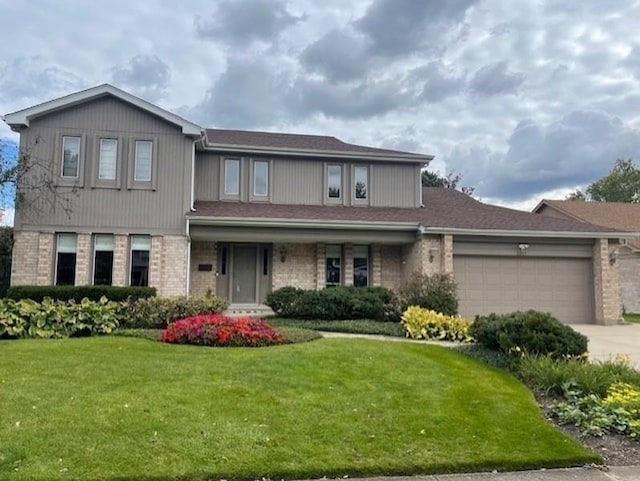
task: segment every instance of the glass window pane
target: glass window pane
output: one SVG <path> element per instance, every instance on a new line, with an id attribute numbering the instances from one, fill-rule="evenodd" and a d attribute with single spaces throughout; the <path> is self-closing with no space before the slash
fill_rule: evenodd
<path id="1" fill-rule="evenodd" d="M 57 255 L 56 276 L 56 285 L 75 285 L 75 280 L 76 253 L 59 252 Z"/>
<path id="2" fill-rule="evenodd" d="M 115 247 L 115 243 L 114 236 L 110 235 L 95 235 L 95 251 L 113 251 Z"/>
<path id="3" fill-rule="evenodd" d="M 152 157 L 152 141 L 135 141 L 135 157 L 134 180 L 137 181 L 151 181 Z"/>
<path id="4" fill-rule="evenodd" d="M 102 180 L 115 180 L 116 176 L 117 143 L 117 139 L 100 139 L 99 169 L 98 178 Z"/>
<path id="5" fill-rule="evenodd" d="M 131 277 L 130 284 L 133 286 L 148 286 L 149 272 L 149 250 L 132 250 L 131 263 Z"/>
<path id="6" fill-rule="evenodd" d="M 113 251 L 95 251 L 94 278 L 93 285 L 112 285 L 113 258 Z"/>
<path id="7" fill-rule="evenodd" d="M 225 194 L 234 195 L 238 195 L 239 193 L 240 163 L 238 159 L 225 159 Z"/>
<path id="8" fill-rule="evenodd" d="M 368 246 L 364 245 L 353 247 L 353 276 L 354 274 L 353 283 L 355 287 L 363 287 L 368 286 L 369 281 L 368 278 L 369 254 Z"/>
<path id="9" fill-rule="evenodd" d="M 368 168 L 363 166 L 358 166 L 354 168 L 355 196 L 356 199 L 367 199 L 368 191 Z"/>
<path id="10" fill-rule="evenodd" d="M 342 248 L 338 245 L 328 245 L 326 248 L 326 287 L 341 285 L 341 272 Z"/>
<path id="11" fill-rule="evenodd" d="M 145 250 L 149 251 L 151 248 L 151 240 L 150 236 L 142 235 L 135 235 L 131 237 L 131 250 Z"/>
<path id="12" fill-rule="evenodd" d="M 262 161 L 255 161 L 254 164 L 254 196 L 268 196 L 268 162 Z"/>
<path id="13" fill-rule="evenodd" d="M 328 165 L 328 198 L 341 198 L 341 172 L 342 170 L 340 165 Z"/>
<path id="14" fill-rule="evenodd" d="M 71 253 L 75 253 L 77 249 L 77 234 L 58 234 L 58 252 Z"/>
<path id="15" fill-rule="evenodd" d="M 78 177 L 79 167 L 80 141 L 80 137 L 73 137 L 63 136 L 63 151 L 62 174 L 63 177 Z"/>

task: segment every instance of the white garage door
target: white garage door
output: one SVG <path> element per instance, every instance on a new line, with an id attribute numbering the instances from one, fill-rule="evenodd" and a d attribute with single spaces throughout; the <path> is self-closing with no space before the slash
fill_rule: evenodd
<path id="1" fill-rule="evenodd" d="M 466 256 L 454 256 L 454 272 L 458 288 L 461 315 L 472 318 L 479 314 L 504 313 L 520 310 L 533 309 L 551 313 L 561 321 L 567 323 L 594 323 L 592 276 L 592 265 L 589 259 L 575 258 L 489 257 Z"/>

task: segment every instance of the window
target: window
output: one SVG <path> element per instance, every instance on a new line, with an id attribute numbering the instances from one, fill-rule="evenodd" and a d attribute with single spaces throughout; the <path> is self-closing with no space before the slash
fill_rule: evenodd
<path id="1" fill-rule="evenodd" d="M 269 163 L 266 161 L 255 161 L 254 164 L 253 192 L 253 195 L 257 197 L 266 197 L 268 194 L 268 171 Z"/>
<path id="2" fill-rule="evenodd" d="M 151 181 L 152 173 L 152 141 L 140 140 L 135 142 L 134 178 L 134 181 L 147 182 Z"/>
<path id="3" fill-rule="evenodd" d="M 342 182 L 341 177 L 342 169 L 340 165 L 328 165 L 327 182 L 327 194 L 330 199 L 341 199 L 341 184 Z"/>
<path id="4" fill-rule="evenodd" d="M 366 200 L 368 197 L 368 168 L 365 166 L 355 166 L 354 171 L 354 184 L 355 200 Z"/>
<path id="5" fill-rule="evenodd" d="M 228 195 L 239 195 L 240 173 L 240 159 L 225 159 L 225 177 L 224 193 Z"/>
<path id="6" fill-rule="evenodd" d="M 112 285 L 113 257 L 115 244 L 113 235 L 96 235 L 94 239 L 94 272 L 93 285 Z"/>
<path id="7" fill-rule="evenodd" d="M 151 245 L 151 238 L 148 236 L 138 236 L 131 236 L 131 261 L 130 284 L 132 286 L 149 286 L 149 264 Z"/>
<path id="8" fill-rule="evenodd" d="M 341 284 L 342 249 L 340 245 L 326 245 L 326 287 L 336 286 Z"/>
<path id="9" fill-rule="evenodd" d="M 76 257 L 77 247 L 77 238 L 76 234 L 58 234 L 57 239 L 56 280 L 56 285 L 75 285 L 75 280 Z"/>
<path id="10" fill-rule="evenodd" d="M 117 153 L 118 143 L 116 139 L 100 139 L 99 161 L 98 174 L 98 179 L 103 180 L 116 180 L 116 173 Z"/>
<path id="11" fill-rule="evenodd" d="M 62 177 L 76 178 L 79 177 L 80 155 L 80 148 L 81 138 L 79 137 L 63 136 L 62 148 L 63 152 L 62 159 Z"/>
<path id="12" fill-rule="evenodd" d="M 365 244 L 360 246 L 353 246 L 353 285 L 357 287 L 366 287 L 369 283 L 369 248 Z"/>

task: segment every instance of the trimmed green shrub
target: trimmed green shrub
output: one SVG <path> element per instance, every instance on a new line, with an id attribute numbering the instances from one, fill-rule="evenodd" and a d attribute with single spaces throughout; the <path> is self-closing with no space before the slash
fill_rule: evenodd
<path id="1" fill-rule="evenodd" d="M 399 298 L 402 311 L 404 311 L 410 306 L 418 306 L 430 310 L 453 316 L 457 314 L 458 310 L 457 285 L 451 275 L 443 274 L 434 274 L 430 276 L 426 274 L 414 273 L 412 279 L 403 285 L 399 291 Z"/>
<path id="2" fill-rule="evenodd" d="M 78 302 L 85 298 L 94 301 L 99 301 L 103 296 L 109 300 L 118 302 L 125 301 L 129 299 L 134 299 L 148 298 L 156 296 L 156 288 L 152 287 L 124 286 L 94 286 L 89 285 L 85 286 L 13 286 L 8 289 L 6 297 L 17 300 L 26 299 L 30 299 L 41 303 L 46 297 L 56 300 L 65 301 L 74 300 Z"/>
<path id="3" fill-rule="evenodd" d="M 292 287 L 284 287 L 268 294 L 265 302 L 278 316 L 301 319 L 328 320 L 369 319 L 381 321 L 399 321 L 398 304 L 393 292 L 383 287 L 366 287 L 338 286 L 319 290 L 305 290 Z"/>
<path id="4" fill-rule="evenodd" d="M 118 327 L 118 314 L 120 305 L 104 298 L 96 302 L 84 299 L 80 303 L 61 301 L 57 301 L 47 298 L 41 303 L 28 299 L 19 300 L 7 299 L 0 300 L 0 339 L 35 338 L 58 338 L 78 336 L 86 336 L 94 334 L 108 334 Z"/>
<path id="5" fill-rule="evenodd" d="M 501 316 L 493 314 L 485 317 L 477 317 L 470 331 L 472 336 L 486 347 L 493 349 L 497 348 L 509 354 L 516 354 L 547 355 L 555 359 L 562 358 L 584 356 L 587 351 L 587 338 L 570 327 L 561 323 L 550 314 L 531 310 L 524 312 L 519 311 Z"/>
<path id="6" fill-rule="evenodd" d="M 153 297 L 134 300 L 124 303 L 120 314 L 121 324 L 124 328 L 141 329 L 163 329 L 170 323 L 182 318 L 204 314 L 222 313 L 228 306 L 228 302 L 216 296 L 194 297 L 178 296 L 180 297 Z"/>
<path id="7" fill-rule="evenodd" d="M 415 306 L 409 306 L 402 315 L 402 324 L 406 331 L 408 337 L 415 339 L 431 339 L 464 342 L 470 342 L 473 340 L 469 333 L 470 320 L 460 317 L 450 316 L 440 313 Z"/>

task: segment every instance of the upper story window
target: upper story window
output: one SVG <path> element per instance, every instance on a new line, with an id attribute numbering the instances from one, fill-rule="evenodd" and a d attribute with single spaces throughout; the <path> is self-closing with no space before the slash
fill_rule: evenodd
<path id="1" fill-rule="evenodd" d="M 152 158 L 153 142 L 146 140 L 135 140 L 135 147 L 134 170 L 134 181 L 141 182 L 147 182 L 151 181 L 152 173 Z"/>
<path id="2" fill-rule="evenodd" d="M 63 136 L 62 141 L 62 177 L 73 178 L 79 177 L 80 159 L 80 148 L 81 138 L 73 136 Z"/>
<path id="3" fill-rule="evenodd" d="M 354 166 L 354 196 L 356 201 L 361 200 L 367 200 L 369 196 L 369 186 L 368 171 L 368 167 L 364 166 Z"/>
<path id="4" fill-rule="evenodd" d="M 102 138 L 100 141 L 98 174 L 98 180 L 116 180 L 117 153 L 118 149 L 118 141 L 115 139 L 110 139 Z"/>
<path id="5" fill-rule="evenodd" d="M 224 166 L 224 193 L 227 195 L 239 195 L 240 191 L 240 159 L 225 159 Z"/>
<path id="6" fill-rule="evenodd" d="M 327 168 L 327 195 L 329 199 L 341 199 L 342 174 L 342 165 L 330 164 Z"/>
<path id="7" fill-rule="evenodd" d="M 268 196 L 268 189 L 269 163 L 266 161 L 254 161 L 253 165 L 254 169 L 253 176 L 253 195 L 256 197 L 264 197 Z"/>

